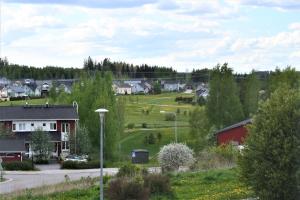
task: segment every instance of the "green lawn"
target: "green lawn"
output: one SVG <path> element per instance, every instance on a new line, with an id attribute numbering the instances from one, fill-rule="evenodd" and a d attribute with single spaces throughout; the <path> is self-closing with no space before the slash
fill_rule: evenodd
<path id="1" fill-rule="evenodd" d="M 25 105 L 27 101 L 28 104 L 34 105 L 38 105 L 43 104 L 43 105 L 49 100 L 45 98 L 43 99 L 32 99 L 26 100 L 10 101 L 6 101 L 0 102 L 0 106 L 9 106 L 14 105 L 12 106 L 21 105 Z"/>
<path id="2" fill-rule="evenodd" d="M 170 199 L 183 200 L 226 200 L 245 199 L 253 196 L 253 193 L 239 182 L 237 173 L 235 169 L 229 169 L 224 170 L 213 170 L 205 172 L 190 172 L 182 173 L 175 175 L 170 175 L 171 179 L 171 186 L 173 194 L 172 198 L 168 196 L 151 197 L 152 200 L 156 200 L 161 199 L 165 200 Z M 82 200 L 88 199 L 91 200 L 95 199 L 99 199 L 99 186 L 93 186 L 88 189 L 74 189 L 69 191 L 63 192 L 55 192 L 52 194 L 44 196 L 33 196 L 29 189 L 26 194 L 18 198 L 15 198 L 15 200 L 23 200 L 27 199 L 36 200 L 55 200 L 71 200 L 75 199 Z"/>
<path id="3" fill-rule="evenodd" d="M 125 99 L 126 104 L 125 111 L 125 126 L 129 123 L 134 123 L 136 127 L 141 127 L 142 123 L 147 123 L 148 127 L 154 128 L 164 126 L 174 126 L 174 121 L 165 121 L 165 114 L 159 112 L 162 111 L 171 112 L 175 112 L 179 109 L 180 113 L 177 113 L 177 122 L 178 120 L 177 126 L 188 126 L 189 112 L 193 111 L 193 106 L 189 104 L 179 104 L 174 100 L 178 96 L 192 96 L 187 94 L 179 93 L 165 93 L 158 95 L 147 95 L 125 96 L 121 96 L 117 97 Z M 148 114 L 146 113 L 148 109 Z"/>
<path id="4" fill-rule="evenodd" d="M 166 144 L 168 144 L 175 141 L 174 132 L 174 128 L 156 128 L 158 129 L 142 130 L 135 130 L 131 132 L 127 133 L 126 137 L 123 138 L 120 143 L 120 154 L 122 159 L 127 161 L 131 159 L 131 151 L 134 149 L 145 149 L 149 150 L 150 158 L 150 164 L 156 165 L 157 163 L 157 154 L 162 146 Z M 177 131 L 178 138 L 178 142 L 183 142 L 184 144 L 187 140 L 189 135 L 189 128 L 185 127 L 183 128 L 178 128 Z M 145 144 L 144 141 L 145 136 L 149 136 L 152 133 L 155 137 L 159 131 L 160 132 L 162 136 L 161 141 L 157 141 L 157 139 L 155 144 Z"/>

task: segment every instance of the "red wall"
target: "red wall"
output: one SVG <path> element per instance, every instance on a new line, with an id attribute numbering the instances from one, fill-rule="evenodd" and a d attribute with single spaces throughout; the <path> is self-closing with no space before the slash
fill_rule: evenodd
<path id="1" fill-rule="evenodd" d="M 239 143 L 239 145 L 244 143 L 244 139 L 247 135 L 247 129 L 243 126 L 239 126 L 241 127 L 238 127 L 228 130 L 218 133 L 217 138 L 218 144 L 227 144 L 231 142 L 231 141 L 235 141 Z"/>

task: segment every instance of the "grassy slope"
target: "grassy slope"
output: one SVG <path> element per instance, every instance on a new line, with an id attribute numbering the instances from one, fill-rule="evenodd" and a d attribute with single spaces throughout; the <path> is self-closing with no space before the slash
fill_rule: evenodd
<path id="1" fill-rule="evenodd" d="M 185 94 L 171 93 L 164 93 L 166 94 L 154 95 L 148 95 L 126 96 L 118 97 L 121 98 L 125 98 L 126 105 L 125 110 L 125 126 L 129 123 L 134 123 L 136 128 L 132 129 L 126 129 L 124 134 L 121 136 L 120 147 L 121 160 L 130 160 L 130 154 L 133 149 L 148 149 L 150 153 L 150 164 L 157 164 L 156 156 L 160 148 L 164 145 L 174 141 L 174 121 L 165 121 L 165 115 L 159 111 L 176 112 L 179 107 L 180 112 L 177 116 L 177 123 L 178 127 L 177 132 L 179 142 L 186 142 L 188 137 L 189 128 L 187 126 L 189 125 L 188 121 L 189 117 L 188 113 L 193 110 L 193 106 L 188 104 L 178 104 L 175 100 L 176 96 L 189 96 Z M 153 133 L 155 136 L 159 131 L 162 135 L 161 141 L 154 144 L 145 145 L 143 141 L 145 136 Z M 142 123 L 147 123 L 147 129 L 142 129 Z M 142 113 L 142 110 L 149 110 L 149 114 Z M 183 114 L 185 110 L 187 114 Z"/>
<path id="2" fill-rule="evenodd" d="M 0 106 L 4 106 L 19 105 L 25 105 L 27 101 L 29 103 L 27 104 L 38 105 L 43 104 L 43 105 L 49 100 L 45 99 L 32 99 L 30 100 L 26 100 L 10 101 L 0 102 Z"/>
<path id="3" fill-rule="evenodd" d="M 237 173 L 234 169 L 232 170 L 213 170 L 206 172 L 195 172 L 183 173 L 176 175 L 171 175 L 171 180 L 172 190 L 175 196 L 171 198 L 167 196 L 152 197 L 151 200 L 166 199 L 175 199 L 180 200 L 184 199 L 193 200 L 227 200 L 244 199 L 252 196 L 252 193 L 245 187 L 240 184 L 238 180 Z M 76 199 L 80 200 L 91 199 L 99 199 L 99 187 L 94 186 L 89 189 L 75 190 L 64 192 L 60 192 L 49 195 L 32 197 L 30 199 L 35 200 L 53 199 L 58 200 L 71 200 Z M 25 195 L 17 199 L 22 200 L 29 199 L 27 195 Z"/>

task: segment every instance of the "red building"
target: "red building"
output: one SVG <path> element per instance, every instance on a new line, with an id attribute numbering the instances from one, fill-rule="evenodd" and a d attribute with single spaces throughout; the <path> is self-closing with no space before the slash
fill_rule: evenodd
<path id="1" fill-rule="evenodd" d="M 54 147 L 53 151 L 50 156 L 58 158 L 61 153 L 68 154 L 70 151 L 69 143 L 69 139 L 70 135 L 74 135 L 76 131 L 76 126 L 79 119 L 76 106 L 56 105 L 36 105 L 14 106 L 0 106 L 0 126 L 3 127 L 11 133 L 11 136 L 8 138 L 13 138 L 20 141 L 21 140 L 23 141 L 23 145 L 27 154 L 32 156 L 31 145 L 30 147 L 31 139 L 31 134 L 33 131 L 40 130 L 48 134 Z M 7 146 L 12 151 L 17 151 L 9 147 L 14 145 Z M 3 154 L 5 150 L 4 148 Z"/>
<path id="2" fill-rule="evenodd" d="M 237 145 L 242 145 L 248 133 L 247 132 L 246 125 L 250 124 L 253 121 L 250 119 L 246 119 L 248 120 L 245 120 L 236 124 L 230 126 L 218 131 L 216 134 L 217 134 L 217 139 L 218 145 L 231 143 Z"/>

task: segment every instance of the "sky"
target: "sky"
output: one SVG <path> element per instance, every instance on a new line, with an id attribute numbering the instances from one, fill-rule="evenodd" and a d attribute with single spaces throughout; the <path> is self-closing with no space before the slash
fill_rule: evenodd
<path id="1" fill-rule="evenodd" d="M 46 65 L 68 67 L 82 67 L 84 59 L 90 56 L 98 61 L 109 58 L 113 61 L 122 61 L 135 64 L 145 64 L 172 67 L 181 72 L 189 72 L 193 69 L 210 68 L 226 62 L 238 73 L 246 73 L 252 70 L 273 70 L 277 67 L 282 69 L 290 65 L 300 71 L 300 0 L 294 0 L 154 0 L 23 0 L 0 0 L 1 4 L 1 57 L 7 57 L 10 63 L 14 63 L 42 67 Z"/>

